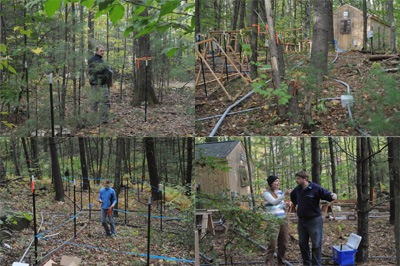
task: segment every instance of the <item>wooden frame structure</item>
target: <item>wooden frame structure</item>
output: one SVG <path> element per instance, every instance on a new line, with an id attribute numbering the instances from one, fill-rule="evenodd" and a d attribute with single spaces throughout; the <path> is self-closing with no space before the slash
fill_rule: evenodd
<path id="1" fill-rule="evenodd" d="M 239 46 L 239 39 L 246 44 L 246 39 L 243 38 L 240 31 L 212 31 L 209 35 L 216 36 L 199 41 L 195 44 L 195 50 L 196 56 L 201 63 L 196 79 L 196 86 L 206 86 L 210 83 L 217 82 L 227 96 L 230 101 L 233 101 L 241 94 L 242 90 L 237 93 L 233 98 L 223 85 L 222 81 L 231 77 L 240 76 L 246 84 L 251 84 L 251 79 L 248 73 L 248 59 L 246 55 L 240 56 L 238 57 L 237 47 Z M 210 58 L 220 60 L 217 58 L 221 58 L 224 57 L 225 63 L 224 63 L 220 73 L 216 73 L 215 68 L 210 65 L 206 60 Z M 205 79 L 204 71 L 207 69 L 214 79 L 206 81 Z M 229 68 L 233 69 L 234 74 L 229 74 L 228 67 L 229 63 Z M 200 78 L 203 73 L 203 83 L 200 83 Z M 214 93 L 218 88 L 218 87 L 209 93 Z M 223 48 L 221 42 L 224 42 L 224 46 L 226 49 Z M 245 74 L 241 74 L 243 70 Z M 246 67 L 243 66 L 247 63 Z"/>

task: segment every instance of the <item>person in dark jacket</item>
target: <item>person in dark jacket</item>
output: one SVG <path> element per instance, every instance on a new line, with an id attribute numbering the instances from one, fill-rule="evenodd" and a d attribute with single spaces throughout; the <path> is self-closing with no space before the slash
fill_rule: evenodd
<path id="1" fill-rule="evenodd" d="M 100 109 L 102 113 L 100 119 L 100 123 L 104 124 L 108 122 L 109 117 L 109 113 L 111 106 L 110 100 L 109 81 L 111 79 L 112 73 L 107 67 L 102 58 L 104 54 L 104 46 L 96 46 L 96 53 L 89 61 L 89 81 L 92 89 L 91 90 L 92 97 L 93 102 L 90 109 L 94 112 L 97 112 L 99 108 L 99 104 L 101 101 Z"/>
<path id="2" fill-rule="evenodd" d="M 298 186 L 294 188 L 290 195 L 292 203 L 297 206 L 298 226 L 299 244 L 303 260 L 303 265 L 321 265 L 323 229 L 323 219 L 321 215 L 321 211 L 319 205 L 321 200 L 332 201 L 337 199 L 337 195 L 328 191 L 319 185 L 309 181 L 309 174 L 305 171 L 296 172 L 296 182 Z M 311 239 L 312 245 L 312 257 L 310 260 L 310 254 L 309 239 Z"/>

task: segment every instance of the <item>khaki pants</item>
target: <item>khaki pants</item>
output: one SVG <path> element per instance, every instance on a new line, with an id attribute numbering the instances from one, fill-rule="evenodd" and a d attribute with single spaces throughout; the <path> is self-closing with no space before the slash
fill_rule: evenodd
<path id="1" fill-rule="evenodd" d="M 274 260 L 274 254 L 276 250 L 277 245 L 278 246 L 277 253 L 278 265 L 285 265 L 284 260 L 284 258 L 289 241 L 289 229 L 287 220 L 285 219 L 284 223 L 276 226 L 275 237 L 271 238 L 268 247 L 266 257 L 266 264 L 269 266 L 275 265 Z"/>

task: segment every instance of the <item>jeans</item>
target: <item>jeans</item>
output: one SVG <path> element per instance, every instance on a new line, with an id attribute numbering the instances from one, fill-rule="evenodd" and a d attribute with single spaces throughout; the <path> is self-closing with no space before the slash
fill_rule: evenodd
<path id="1" fill-rule="evenodd" d="M 110 217 L 107 215 L 108 209 L 103 209 L 102 207 L 101 212 L 101 221 L 107 235 L 114 234 L 116 234 L 114 221 L 113 218 L 113 210 Z M 108 227 L 107 220 L 107 216 L 110 224 L 110 228 Z"/>
<path id="2" fill-rule="evenodd" d="M 298 224 L 299 244 L 303 260 L 303 265 L 316 265 L 321 266 L 322 248 L 323 226 L 323 220 L 322 216 L 311 218 L 298 218 Z M 311 239 L 312 245 L 312 258 L 310 261 L 310 254 L 309 239 Z"/>
<path id="3" fill-rule="evenodd" d="M 101 115 L 100 119 L 100 123 L 108 122 L 109 114 L 111 107 L 111 102 L 110 91 L 107 84 L 105 85 L 97 85 L 91 86 L 91 100 L 90 98 L 91 106 L 91 111 L 95 113 L 100 109 Z"/>

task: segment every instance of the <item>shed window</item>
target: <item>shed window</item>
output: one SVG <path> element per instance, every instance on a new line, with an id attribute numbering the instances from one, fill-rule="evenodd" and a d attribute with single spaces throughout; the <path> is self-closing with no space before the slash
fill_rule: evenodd
<path id="1" fill-rule="evenodd" d="M 351 33 L 351 20 L 341 20 L 341 28 L 340 33 L 342 34 L 346 34 Z"/>
<path id="2" fill-rule="evenodd" d="M 247 186 L 249 182 L 246 169 L 245 166 L 240 165 L 239 168 L 239 173 L 241 185 L 243 187 Z"/>

